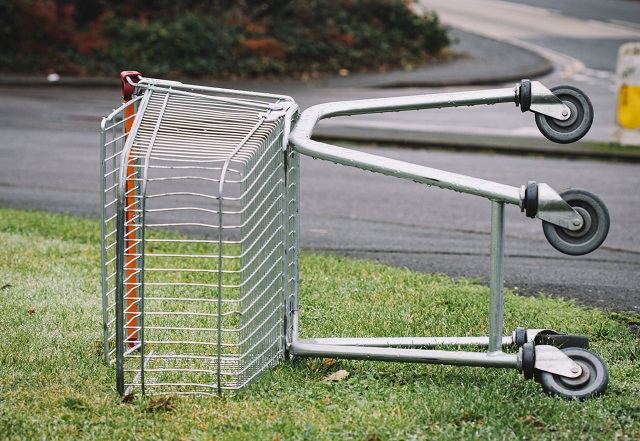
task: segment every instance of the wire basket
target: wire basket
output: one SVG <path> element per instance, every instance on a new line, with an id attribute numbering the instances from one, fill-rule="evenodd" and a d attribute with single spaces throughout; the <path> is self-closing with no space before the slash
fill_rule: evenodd
<path id="1" fill-rule="evenodd" d="M 135 94 L 102 122 L 102 203 L 103 313 L 106 360 L 116 365 L 117 387 L 120 393 L 217 394 L 243 387 L 284 356 L 286 334 L 292 333 L 290 315 L 297 297 L 298 261 L 298 155 L 287 147 L 288 132 L 298 108 L 289 97 L 193 86 L 144 78 L 135 85 Z"/>

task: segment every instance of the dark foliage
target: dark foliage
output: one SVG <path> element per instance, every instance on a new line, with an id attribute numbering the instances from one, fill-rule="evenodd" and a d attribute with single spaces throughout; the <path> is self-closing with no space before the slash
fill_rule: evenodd
<path id="1" fill-rule="evenodd" d="M 407 0 L 284 0 L 278 1 L 216 0 L 0 0 L 0 70 L 19 72 L 39 72 L 51 70 L 66 74 L 91 74 L 114 75 L 125 69 L 139 70 L 147 76 L 250 77 L 276 75 L 303 76 L 342 70 L 357 71 L 409 67 L 429 61 L 449 44 L 448 36 L 435 15 L 416 16 L 408 7 Z"/>

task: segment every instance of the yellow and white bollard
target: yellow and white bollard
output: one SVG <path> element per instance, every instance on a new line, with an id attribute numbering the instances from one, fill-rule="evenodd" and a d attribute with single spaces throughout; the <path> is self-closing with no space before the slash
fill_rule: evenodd
<path id="1" fill-rule="evenodd" d="M 635 43 L 628 43 L 621 46 L 619 50 L 617 70 L 617 99 L 615 125 L 613 136 L 613 142 L 623 145 L 640 145 L 640 42 Z"/>

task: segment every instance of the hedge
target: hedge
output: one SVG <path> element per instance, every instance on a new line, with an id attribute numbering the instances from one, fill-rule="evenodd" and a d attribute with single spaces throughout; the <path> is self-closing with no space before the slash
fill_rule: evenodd
<path id="1" fill-rule="evenodd" d="M 124 69 L 138 69 L 148 76 L 181 76 L 219 78 L 281 76 L 302 76 L 349 71 L 385 70 L 395 68 L 409 68 L 432 61 L 449 45 L 448 35 L 435 14 L 416 15 L 410 8 L 410 0 L 283 0 L 277 1 L 221 0 L 0 0 L 0 71 L 35 73 L 49 71 L 70 75 L 114 75 Z"/>

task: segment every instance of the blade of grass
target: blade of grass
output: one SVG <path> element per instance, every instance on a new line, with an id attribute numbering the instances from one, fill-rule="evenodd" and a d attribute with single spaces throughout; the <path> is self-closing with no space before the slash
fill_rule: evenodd
<path id="1" fill-rule="evenodd" d="M 99 223 L 94 220 L 1 208 L 0 213 L 0 349 L 0 439 L 282 439 L 390 440 L 395 439 L 555 439 L 572 437 L 594 439 L 636 438 L 640 436 L 640 342 L 627 327 L 599 310 L 581 308 L 572 303 L 549 297 L 527 298 L 505 293 L 505 330 L 517 326 L 554 328 L 562 331 L 590 335 L 592 349 L 608 363 L 611 379 L 607 395 L 580 403 L 546 397 L 535 382 L 525 382 L 516 371 L 356 361 L 293 360 L 267 372 L 258 382 L 235 396 L 159 399 L 138 397 L 124 401 L 116 394 L 114 369 L 101 361 L 101 340 Z M 371 262 L 304 254 L 301 259 L 301 337 L 449 335 L 486 335 L 488 289 L 471 280 L 453 279 L 441 274 L 420 274 Z M 322 381 L 329 375 L 344 368 L 350 375 L 340 382 Z"/>

